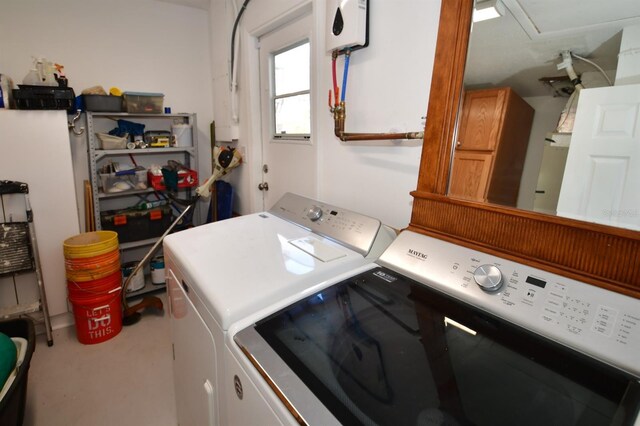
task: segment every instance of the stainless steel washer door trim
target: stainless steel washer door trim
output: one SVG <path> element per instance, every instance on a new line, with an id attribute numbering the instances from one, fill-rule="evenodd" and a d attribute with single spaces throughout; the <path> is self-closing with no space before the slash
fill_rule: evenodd
<path id="1" fill-rule="evenodd" d="M 275 352 L 252 326 L 239 331 L 233 338 L 234 341 L 281 401 L 300 425 L 306 426 L 310 425 L 339 426 L 340 423 Z"/>

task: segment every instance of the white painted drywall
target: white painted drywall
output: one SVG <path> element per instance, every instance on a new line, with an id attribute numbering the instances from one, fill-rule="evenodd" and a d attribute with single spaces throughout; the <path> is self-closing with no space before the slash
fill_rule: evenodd
<path id="1" fill-rule="evenodd" d="M 80 233 L 66 118 L 64 111 L 32 111 L 0 110 L 0 179 L 26 182 L 29 186 L 29 196 L 33 212 L 38 248 L 50 314 L 57 315 L 67 311 L 66 296 L 66 281 L 63 248 L 63 240 Z M 20 304 L 27 304 L 38 300 L 35 273 L 18 277 L 17 293 Z M 0 306 L 7 306 L 16 303 L 12 278 L 5 277 L 0 280 Z M 13 211 L 25 210 L 22 197 L 16 197 L 12 202 Z M 12 220 L 25 220 L 17 216 Z"/>
<path id="2" fill-rule="evenodd" d="M 333 135 L 333 120 L 327 106 L 327 93 L 331 86 L 331 55 L 324 51 L 325 28 L 330 28 L 326 18 L 325 3 L 321 1 L 281 0 L 269 2 L 251 2 L 244 13 L 240 27 L 241 45 L 239 82 L 240 106 L 240 140 L 236 145 L 247 154 L 247 163 L 234 171 L 230 177 L 236 192 L 236 209 L 243 214 L 257 211 L 261 208 L 257 184 L 260 180 L 259 111 L 254 105 L 259 102 L 255 77 L 257 70 L 255 39 L 260 35 L 280 24 L 288 14 L 294 15 L 311 3 L 314 25 L 313 55 L 319 65 L 315 70 L 315 94 L 313 119 L 316 130 L 315 138 L 319 152 L 318 199 L 379 218 L 389 225 L 400 228 L 409 225 L 412 199 L 408 193 L 416 188 L 421 150 L 421 141 L 380 144 L 372 143 L 342 143 Z M 380 1 L 370 3 L 370 46 L 352 54 L 347 95 L 347 131 L 385 132 L 422 130 L 421 117 L 426 114 L 441 2 L 435 0 Z M 227 22 L 230 5 L 224 0 L 212 0 L 211 17 L 212 40 L 228 40 L 233 21 Z M 221 44 L 213 52 L 214 58 L 228 58 L 228 46 Z M 217 75 L 224 75 L 226 62 L 216 62 Z M 228 102 L 223 96 L 214 98 L 214 103 Z M 341 85 L 342 57 L 337 68 Z"/>
<path id="3" fill-rule="evenodd" d="M 535 196 L 544 148 L 545 138 L 548 133 L 553 131 L 557 124 L 560 115 L 568 99 L 564 97 L 542 96 L 523 98 L 535 110 L 520 186 L 518 197 L 517 208 L 528 210 L 533 210 L 534 206 Z"/>
<path id="4" fill-rule="evenodd" d="M 615 85 L 634 84 L 640 83 L 640 25 L 635 25 L 624 28 L 622 38 L 618 60 L 618 67 L 615 81 Z"/>

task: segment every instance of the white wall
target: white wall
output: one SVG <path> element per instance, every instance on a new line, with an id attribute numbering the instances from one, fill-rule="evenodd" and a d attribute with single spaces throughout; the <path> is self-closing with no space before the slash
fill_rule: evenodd
<path id="1" fill-rule="evenodd" d="M 208 177 L 210 172 L 209 124 L 213 117 L 209 23 L 207 11 L 199 9 L 151 0 L 22 0 L 3 2 L 0 17 L 0 72 L 12 78 L 17 85 L 32 66 L 32 56 L 41 56 L 64 65 L 70 85 L 78 95 L 86 88 L 100 84 L 107 90 L 114 85 L 125 91 L 160 92 L 165 94 L 164 105 L 172 108 L 172 112 L 194 112 L 198 114 L 199 170 L 201 175 Z"/>
<path id="2" fill-rule="evenodd" d="M 257 211 L 261 208 L 257 186 L 260 175 L 259 109 L 254 106 L 259 102 L 255 80 L 257 71 L 255 37 L 278 24 L 289 12 L 294 14 L 311 3 L 315 25 L 313 53 L 318 66 L 315 70 L 315 114 L 313 118 L 317 130 L 315 136 L 319 152 L 318 199 L 379 218 L 389 225 L 401 228 L 408 225 L 411 211 L 411 199 L 409 192 L 416 188 L 422 141 L 389 142 L 385 144 L 341 142 L 333 135 L 333 121 L 326 105 L 327 93 L 331 85 L 331 54 L 324 51 L 325 23 L 325 1 L 279 0 L 267 2 L 250 2 L 241 21 L 240 88 L 240 140 L 237 144 L 247 155 L 247 163 L 229 176 L 236 189 L 236 209 L 243 214 Z M 426 114 L 437 32 L 440 2 L 436 0 L 391 0 L 382 2 L 370 1 L 370 46 L 352 54 L 348 85 L 346 130 L 352 132 L 422 131 L 421 117 Z M 218 15 L 212 14 L 212 40 L 228 39 L 233 22 L 227 23 Z M 225 0 L 212 0 L 212 9 L 224 9 Z M 222 47 L 223 52 L 214 52 L 215 58 L 228 57 L 228 47 Z M 213 101 L 217 104 L 226 101 L 217 96 Z M 342 57 L 337 72 L 342 73 Z"/>
<path id="3" fill-rule="evenodd" d="M 517 208 L 528 210 L 533 210 L 534 206 L 535 196 L 542 159 L 546 134 L 554 130 L 558 122 L 559 116 L 567 102 L 567 98 L 563 97 L 543 96 L 529 97 L 524 99 L 535 111 L 522 175 L 518 197 Z"/>
<path id="4" fill-rule="evenodd" d="M 624 28 L 620 49 L 617 73 L 615 81 L 615 85 L 632 84 L 640 83 L 640 25 L 635 25 Z"/>
<path id="5" fill-rule="evenodd" d="M 421 117 L 426 116 L 440 10 L 440 1 L 428 0 L 371 1 L 369 38 L 370 46 L 351 55 L 348 84 L 346 131 L 362 132 L 419 131 L 423 129 Z M 326 106 L 326 92 L 331 87 L 330 54 L 326 53 L 318 61 L 325 64 L 321 80 L 325 89 L 319 92 L 319 140 L 321 157 L 320 172 L 320 197 L 338 205 L 371 215 L 394 227 L 407 227 L 412 207 L 409 192 L 416 189 L 420 157 L 422 148 L 421 141 L 400 141 L 394 146 L 362 146 L 351 142 L 341 143 L 333 134 L 333 121 Z M 324 23 L 324 28 L 330 28 L 330 23 Z"/>

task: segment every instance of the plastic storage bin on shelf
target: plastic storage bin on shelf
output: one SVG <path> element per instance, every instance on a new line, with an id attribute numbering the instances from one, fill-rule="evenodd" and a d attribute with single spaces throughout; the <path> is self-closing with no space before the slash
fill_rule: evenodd
<path id="1" fill-rule="evenodd" d="M 190 188 L 198 186 L 198 176 L 197 171 L 193 170 L 179 170 L 177 173 L 177 188 Z M 167 190 L 164 180 L 164 178 L 161 172 L 154 172 L 150 170 L 148 172 L 148 184 L 156 190 Z"/>
<path id="2" fill-rule="evenodd" d="M 163 111 L 163 102 L 164 94 L 160 93 L 132 92 L 124 92 L 123 94 L 125 111 L 129 113 L 142 113 L 161 114 Z"/>
<path id="3" fill-rule="evenodd" d="M 113 173 L 99 173 L 101 186 L 104 193 L 115 193 L 133 190 L 143 190 L 148 188 L 147 177 L 147 171 L 144 167 L 139 169 Z"/>
<path id="4" fill-rule="evenodd" d="M 121 112 L 123 100 L 121 96 L 101 95 L 82 95 L 84 102 L 86 111 L 103 112 Z"/>

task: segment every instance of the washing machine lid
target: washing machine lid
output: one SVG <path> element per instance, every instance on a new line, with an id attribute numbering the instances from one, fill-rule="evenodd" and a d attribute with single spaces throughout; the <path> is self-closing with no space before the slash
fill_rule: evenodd
<path id="1" fill-rule="evenodd" d="M 231 324 L 286 297 L 299 293 L 310 286 L 330 279 L 340 273 L 348 271 L 367 262 L 364 256 L 329 239 L 316 234 L 303 227 L 282 219 L 268 212 L 263 212 L 192 228 L 166 237 L 164 241 L 165 256 L 177 267 L 222 329 L 227 330 Z"/>
<path id="2" fill-rule="evenodd" d="M 287 402 L 293 414 L 309 424 L 359 424 L 384 424 L 407 425 L 425 424 L 528 425 L 553 424 L 632 425 L 640 406 L 640 382 L 633 376 L 449 296 L 387 268 L 377 267 L 325 288 L 273 314 L 236 334 L 233 338 L 253 364 Z"/>

